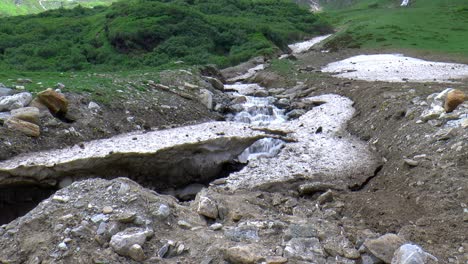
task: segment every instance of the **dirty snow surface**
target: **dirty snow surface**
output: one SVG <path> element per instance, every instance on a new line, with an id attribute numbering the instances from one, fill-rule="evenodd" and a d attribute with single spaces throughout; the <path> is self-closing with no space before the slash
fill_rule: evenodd
<path id="1" fill-rule="evenodd" d="M 404 82 L 453 82 L 461 79 L 468 78 L 468 65 L 462 64 L 448 63 L 427 61 L 420 59 L 405 56 L 401 54 L 379 54 L 375 55 L 359 55 L 341 61 L 330 63 L 321 71 L 336 74 L 337 77 L 371 81 Z"/>
<path id="2" fill-rule="evenodd" d="M 327 38 L 331 36 L 331 34 L 329 35 L 319 36 L 307 41 L 303 42 L 301 42 L 289 45 L 288 46 L 292 51 L 292 53 L 296 53 L 295 54 L 304 52 L 308 50 L 315 45 L 321 42 Z"/>

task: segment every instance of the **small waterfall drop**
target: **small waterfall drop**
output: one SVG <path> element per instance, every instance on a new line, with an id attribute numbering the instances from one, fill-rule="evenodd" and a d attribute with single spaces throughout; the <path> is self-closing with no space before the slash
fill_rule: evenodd
<path id="1" fill-rule="evenodd" d="M 265 89 L 255 84 L 246 84 L 238 83 L 231 85 L 226 85 L 225 88 L 237 91 L 231 94 L 235 97 L 243 97 L 245 98 L 244 102 L 237 104 L 240 106 L 235 113 L 227 115 L 227 120 L 237 122 L 247 123 L 257 126 L 266 126 L 270 124 L 279 124 L 288 120 L 284 113 L 284 110 L 277 108 L 273 103 L 275 102 L 275 98 L 271 97 L 260 97 L 245 95 L 252 91 L 247 91 L 245 87 L 254 87 L 256 91 Z M 284 143 L 282 140 L 271 138 L 265 138 L 255 142 L 255 143 L 244 151 L 238 158 L 240 162 L 245 163 L 249 160 L 264 157 L 272 157 L 278 154 Z"/>

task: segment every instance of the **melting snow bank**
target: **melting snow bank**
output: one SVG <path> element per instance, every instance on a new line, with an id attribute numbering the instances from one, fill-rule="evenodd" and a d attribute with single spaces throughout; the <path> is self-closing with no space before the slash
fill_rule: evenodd
<path id="1" fill-rule="evenodd" d="M 349 99 L 338 95 L 324 95 L 308 98 L 309 102 L 321 102 L 320 106 L 315 107 L 298 119 L 283 123 L 269 126 L 269 129 L 286 132 L 293 142 L 286 145 L 276 157 L 269 159 L 252 159 L 248 165 L 241 170 L 230 175 L 227 180 L 227 185 L 233 189 L 246 188 L 272 190 L 284 188 L 279 183 L 309 181 L 333 184 L 338 189 L 345 189 L 362 185 L 373 174 L 380 164 L 369 150 L 366 144 L 345 132 L 346 123 L 354 114 L 353 102 Z"/>
<path id="2" fill-rule="evenodd" d="M 307 51 L 315 45 L 321 42 L 331 36 L 331 34 L 327 35 L 321 36 L 319 36 L 311 39 L 307 41 L 297 43 L 289 45 L 288 46 L 292 51 L 293 55 L 294 54 L 305 52 Z"/>
<path id="3" fill-rule="evenodd" d="M 172 186 L 178 186 L 190 183 L 207 181 L 219 175 L 225 165 L 235 160 L 248 147 L 258 140 L 267 136 L 264 132 L 252 130 L 248 125 L 230 122 L 211 122 L 198 125 L 141 133 L 127 134 L 106 139 L 89 142 L 65 149 L 26 154 L 0 163 L 0 186 L 4 185 L 24 183 L 54 185 L 82 178 L 97 177 L 115 177 L 122 176 L 134 178 L 153 186 L 157 189 Z"/>
<path id="4" fill-rule="evenodd" d="M 362 55 L 356 56 L 340 61 L 331 63 L 322 69 L 322 71 L 336 74 L 337 77 L 344 78 L 349 78 L 368 81 L 407 82 L 452 82 L 457 79 L 461 79 L 468 78 L 468 65 L 451 63 L 433 62 L 415 58 L 407 57 L 401 54 L 378 54 L 376 55 Z"/>

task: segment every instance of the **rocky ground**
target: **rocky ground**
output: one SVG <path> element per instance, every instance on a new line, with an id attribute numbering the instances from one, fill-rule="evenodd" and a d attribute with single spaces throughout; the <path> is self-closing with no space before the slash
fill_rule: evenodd
<path id="1" fill-rule="evenodd" d="M 269 94 L 277 98 L 277 104 L 291 113 L 289 118 L 298 118 L 319 105 L 308 104 L 306 98 L 328 94 L 335 94 L 351 98 L 355 112 L 347 127 L 347 131 L 362 141 L 382 165 L 358 184 L 338 188 L 332 183 L 300 181 L 282 181 L 275 184 L 275 188 L 233 188 L 226 179 L 215 180 L 192 201 L 180 201 L 173 197 L 161 195 L 125 178 L 111 180 L 93 179 L 76 182 L 58 191 L 48 189 L 41 199 L 53 194 L 26 215 L 0 227 L 0 263 L 296 263 L 391 263 L 410 263 L 397 260 L 409 252 L 416 252 L 414 263 L 433 263 L 436 257 L 440 263 L 468 263 L 468 173 L 468 129 L 466 124 L 468 109 L 466 102 L 450 114 L 441 116 L 437 106 L 443 105 L 442 92 L 449 87 L 467 92 L 468 80 L 450 84 L 434 83 L 396 83 L 359 81 L 336 78 L 319 70 L 328 63 L 362 53 L 362 50 L 346 50 L 332 53 L 313 51 L 295 56 L 295 60 L 275 61 L 243 77 L 266 87 Z M 0 157 L 6 159 L 20 153 L 62 147 L 137 129 L 145 129 L 217 119 L 232 107 L 217 81 L 192 75 L 176 83 L 151 84 L 157 103 L 147 95 L 93 109 L 89 99 L 63 91 L 71 109 L 75 108 L 81 117 L 70 123 L 49 115 L 41 118 L 41 136 L 32 138 L 14 131 L 6 126 L 0 127 L 1 142 Z M 263 61 L 257 61 L 223 71 L 227 81 Z M 399 247 L 406 243 L 419 245 L 428 255 L 409 246 Z M 223 79 L 213 70 L 203 74 Z M 56 120 L 57 126 L 50 126 L 47 119 Z M 284 62 L 288 67 L 275 67 Z M 279 130 L 274 132 L 287 136 Z"/>

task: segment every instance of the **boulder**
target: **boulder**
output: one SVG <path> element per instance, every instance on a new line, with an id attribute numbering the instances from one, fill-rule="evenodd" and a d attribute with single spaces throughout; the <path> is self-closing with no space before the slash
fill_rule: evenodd
<path id="1" fill-rule="evenodd" d="M 4 86 L 4 85 L 0 83 L 0 97 L 11 95 L 13 94 L 13 90 Z"/>
<path id="2" fill-rule="evenodd" d="M 449 91 L 445 100 L 444 107 L 444 108 L 447 113 L 449 113 L 453 111 L 461 104 L 466 100 L 466 96 L 463 91 L 456 89 Z"/>
<path id="3" fill-rule="evenodd" d="M 145 229 L 139 228 L 129 228 L 112 236 L 110 243 L 110 245 L 117 254 L 124 256 L 130 256 L 131 248 L 135 245 L 139 245 L 140 247 L 145 243 L 148 233 Z"/>
<path id="4" fill-rule="evenodd" d="M 200 197 L 200 198 L 197 211 L 198 213 L 199 214 L 212 219 L 216 219 L 218 216 L 218 208 L 216 202 L 209 198 L 209 197 L 204 196 Z"/>
<path id="5" fill-rule="evenodd" d="M 437 258 L 425 252 L 424 251 L 423 249 L 416 245 L 409 244 L 405 244 L 398 248 L 398 249 L 395 253 L 391 261 L 391 264 L 423 264 L 432 263 L 428 261 L 432 261 L 437 262 Z"/>
<path id="6" fill-rule="evenodd" d="M 213 95 L 209 90 L 205 89 L 201 89 L 200 91 L 199 98 L 200 102 L 204 105 L 209 109 L 213 109 Z"/>
<path id="7" fill-rule="evenodd" d="M 224 91 L 224 85 L 219 79 L 211 77 L 203 77 L 204 79 L 210 83 L 212 87 L 220 91 Z"/>
<path id="8" fill-rule="evenodd" d="M 38 125 L 40 124 L 40 119 L 39 121 L 40 114 L 39 109 L 35 107 L 22 107 L 24 108 L 20 108 L 12 110 L 11 113 L 12 117 L 28 122 Z"/>
<path id="9" fill-rule="evenodd" d="M 12 117 L 5 121 L 4 125 L 5 124 L 7 128 L 13 130 L 18 131 L 28 136 L 35 137 L 39 137 L 40 135 L 40 129 L 38 125 L 25 121 Z"/>
<path id="10" fill-rule="evenodd" d="M 14 94 L 14 95 L 0 97 L 0 112 L 4 111 L 8 111 L 19 108 L 27 106 L 31 101 L 32 100 L 32 96 L 31 94 L 27 92 L 23 92 L 23 93 Z"/>
<path id="11" fill-rule="evenodd" d="M 256 262 L 262 258 L 256 254 L 256 252 L 255 247 L 248 245 L 238 245 L 240 246 L 236 246 L 226 249 L 224 252 L 224 259 L 233 264 L 251 264 L 258 263 Z"/>
<path id="12" fill-rule="evenodd" d="M 63 94 L 59 93 L 58 93 L 50 88 L 47 89 L 47 90 L 40 92 L 37 96 L 40 102 L 45 105 L 49 109 L 51 113 L 56 114 L 64 114 L 67 112 L 68 108 L 68 101 Z"/>
<path id="13" fill-rule="evenodd" d="M 34 98 L 29 105 L 31 107 L 35 107 L 39 110 L 40 116 L 40 117 L 51 116 L 51 114 L 47 106 L 46 106 L 41 102 L 40 102 L 38 98 Z"/>
<path id="14" fill-rule="evenodd" d="M 363 245 L 369 250 L 369 252 L 386 263 L 391 263 L 393 256 L 395 252 L 404 242 L 402 238 L 395 234 L 386 234 L 378 238 L 366 240 Z"/>

